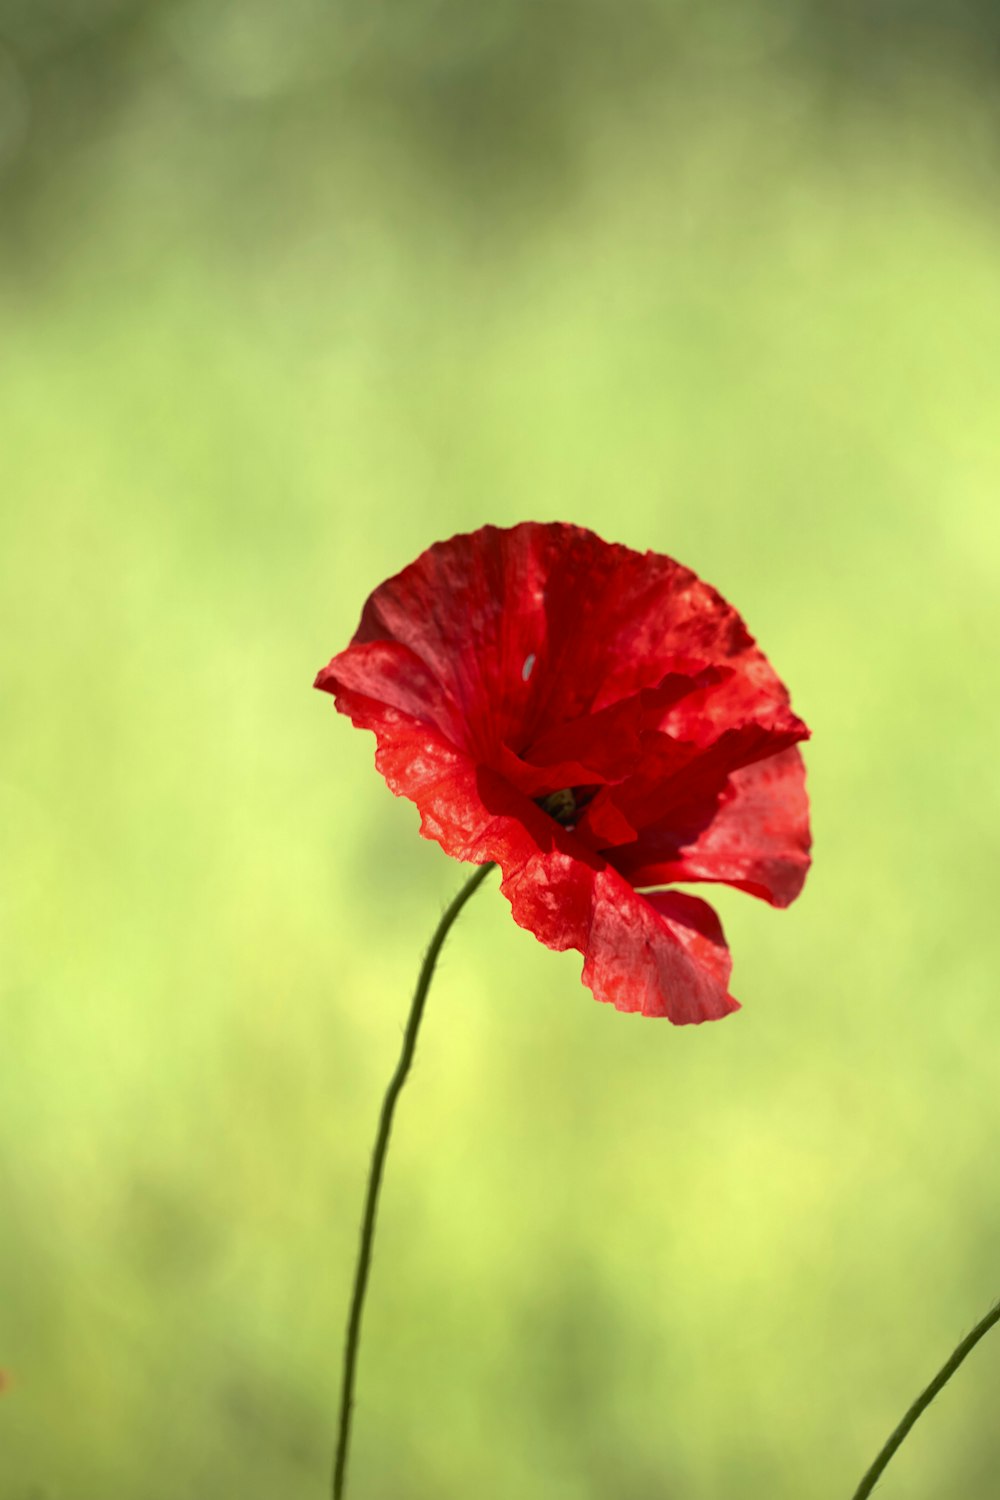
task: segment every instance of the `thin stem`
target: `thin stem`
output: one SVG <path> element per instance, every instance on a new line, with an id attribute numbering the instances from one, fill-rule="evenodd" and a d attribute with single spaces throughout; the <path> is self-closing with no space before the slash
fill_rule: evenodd
<path id="1" fill-rule="evenodd" d="M 370 1268 L 380 1189 L 396 1104 L 412 1063 L 426 998 L 437 961 L 449 931 L 465 904 L 483 882 L 494 865 L 488 863 L 479 867 L 458 893 L 442 916 L 423 960 L 407 1023 L 400 1057 L 384 1098 L 369 1173 L 345 1347 L 340 1411 L 333 1479 L 333 1500 L 340 1500 L 344 1493 L 353 1404 L 353 1397 L 363 1309 Z"/>
<path id="2" fill-rule="evenodd" d="M 1000 1319 L 1000 1302 L 997 1302 L 960 1343 L 941 1369 L 913 1403 L 888 1439 L 872 1465 L 866 1473 L 852 1500 L 866 1500 L 871 1494 L 889 1462 L 921 1415 L 947 1383 L 975 1346 Z"/>

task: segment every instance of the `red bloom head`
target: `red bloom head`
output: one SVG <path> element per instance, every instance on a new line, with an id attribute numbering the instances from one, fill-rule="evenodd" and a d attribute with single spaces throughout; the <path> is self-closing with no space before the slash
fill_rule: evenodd
<path id="1" fill-rule="evenodd" d="M 810 841 L 803 764 L 795 744 L 810 733 L 790 709 L 787 692 L 732 607 L 691 572 L 666 556 L 631 551 L 572 525 L 525 523 L 506 530 L 489 526 L 435 545 L 369 596 L 352 644 L 319 673 L 315 685 L 335 695 L 337 708 L 377 736 L 376 764 L 393 791 L 414 801 L 421 814 L 421 832 L 459 860 L 498 863 L 515 920 L 553 949 L 575 948 L 584 955 L 583 979 L 600 1001 L 680 1023 L 718 1018 L 739 1007 L 727 991 L 731 960 L 716 913 L 697 897 L 656 888 L 676 881 L 729 883 L 782 907 L 798 896 L 808 870 Z"/>

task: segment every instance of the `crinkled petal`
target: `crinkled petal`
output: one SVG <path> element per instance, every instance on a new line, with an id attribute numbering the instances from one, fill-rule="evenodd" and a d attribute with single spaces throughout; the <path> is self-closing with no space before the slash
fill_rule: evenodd
<path id="1" fill-rule="evenodd" d="M 560 552 L 561 530 L 527 524 L 507 530 L 489 527 L 433 545 L 404 570 L 377 587 L 366 603 L 354 642 L 394 639 L 419 657 L 459 708 L 467 727 L 467 740 L 480 759 L 498 745 L 520 737 L 537 695 L 538 678 L 533 676 L 546 633 L 545 608 L 547 578 Z"/>
<path id="2" fill-rule="evenodd" d="M 787 692 L 768 661 L 753 643 L 746 646 L 729 658 L 729 670 L 712 677 L 706 676 L 692 692 L 666 706 L 658 726 L 663 732 L 705 748 L 716 742 L 727 731 L 752 723 L 774 727 L 795 721 L 801 730 L 798 739 L 809 733 L 791 711 Z"/>
<path id="3" fill-rule="evenodd" d="M 570 722 L 551 725 L 519 756 L 504 745 L 493 765 L 527 795 L 534 798 L 558 788 L 616 783 L 640 774 L 648 757 L 656 757 L 656 774 L 661 774 L 667 738 L 655 728 L 670 707 L 689 693 L 699 692 L 706 681 L 718 679 L 723 669 L 710 668 L 686 673 L 670 673 L 654 688 L 649 688 Z M 695 746 L 683 745 L 677 750 L 676 763 L 684 765 L 694 752 Z"/>
<path id="4" fill-rule="evenodd" d="M 377 640 L 350 645 L 318 673 L 314 686 L 336 695 L 347 692 L 365 697 L 400 711 L 413 720 L 436 727 L 458 748 L 465 744 L 465 726 L 459 709 L 446 689 L 425 664 L 410 648 L 394 641 Z"/>
<path id="5" fill-rule="evenodd" d="M 479 846 L 489 819 L 477 791 L 477 768 L 467 753 L 454 745 L 438 728 L 399 708 L 327 679 L 325 690 L 335 693 L 337 706 L 358 727 L 374 731 L 376 738 L 375 764 L 394 793 L 415 802 L 421 817 L 420 833 L 439 843 L 446 852 L 457 859 L 485 863 L 494 857 Z"/>
<path id="6" fill-rule="evenodd" d="M 772 758 L 808 734 L 806 727 L 789 709 L 781 708 L 772 715 L 770 722 L 749 722 L 724 731 L 713 743 L 702 747 L 691 741 L 680 741 L 661 733 L 646 735 L 636 772 L 619 783 L 602 788 L 587 808 L 579 827 L 580 836 L 593 847 L 606 850 L 642 837 L 642 831 L 651 827 L 669 828 L 676 840 L 687 844 L 711 824 L 733 774 L 756 761 Z"/>
<path id="7" fill-rule="evenodd" d="M 688 840 L 678 834 L 677 819 L 644 830 L 635 842 L 618 847 L 608 856 L 630 882 L 641 886 L 676 882 L 721 882 L 735 886 L 782 908 L 790 904 L 801 891 L 810 863 L 811 842 L 804 765 L 798 748 L 793 748 L 734 772 L 709 823 Z"/>
<path id="8" fill-rule="evenodd" d="M 597 877 L 598 891 L 583 976 L 599 1000 L 610 1002 L 620 1010 L 667 1017 L 677 1025 L 719 1019 L 740 1007 L 727 990 L 731 967 L 731 958 L 716 912 L 705 902 L 680 892 L 654 892 L 643 895 L 635 891 L 610 868 Z"/>

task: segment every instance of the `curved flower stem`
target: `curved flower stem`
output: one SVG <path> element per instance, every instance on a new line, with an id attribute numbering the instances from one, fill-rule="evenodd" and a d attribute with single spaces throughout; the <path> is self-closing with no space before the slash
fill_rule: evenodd
<path id="1" fill-rule="evenodd" d="M 1000 1303 L 998 1301 L 959 1344 L 944 1365 L 913 1403 L 888 1439 L 864 1477 L 851 1500 L 865 1500 L 871 1494 L 892 1457 L 901 1445 L 918 1419 L 954 1374 L 970 1352 L 992 1327 L 1000 1321 Z"/>
<path id="2" fill-rule="evenodd" d="M 334 1500 L 340 1500 L 344 1492 L 362 1314 L 370 1268 L 379 1195 L 396 1104 L 412 1063 L 426 998 L 437 961 L 446 938 L 459 913 L 493 868 L 492 862 L 479 867 L 458 893 L 442 916 L 423 960 L 407 1023 L 400 1057 L 384 1098 L 369 1173 L 344 1354 L 343 1377 L 332 1491 Z"/>

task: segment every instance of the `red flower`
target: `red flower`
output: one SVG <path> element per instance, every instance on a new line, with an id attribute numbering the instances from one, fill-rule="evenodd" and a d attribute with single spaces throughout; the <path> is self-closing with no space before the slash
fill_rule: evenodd
<path id="1" fill-rule="evenodd" d="M 810 841 L 803 764 L 795 744 L 810 733 L 790 709 L 788 693 L 730 605 L 691 572 L 668 557 L 609 544 L 572 525 L 526 523 L 504 530 L 489 526 L 435 545 L 370 595 L 352 643 L 318 674 L 316 686 L 335 695 L 337 708 L 377 736 L 376 764 L 392 790 L 417 804 L 422 832 L 459 860 L 498 863 L 515 920 L 553 949 L 575 948 L 584 955 L 583 980 L 601 1002 L 683 1023 L 718 1018 L 739 1007 L 726 990 L 732 963 L 716 913 L 704 901 L 675 891 L 641 890 L 674 882 L 724 882 L 783 907 L 798 895 L 808 870 Z"/>

